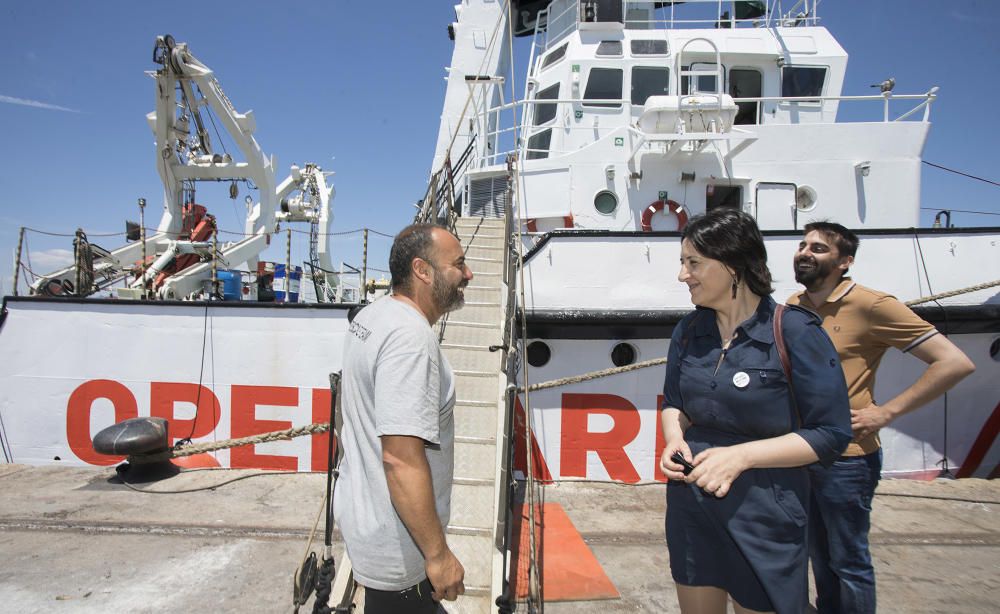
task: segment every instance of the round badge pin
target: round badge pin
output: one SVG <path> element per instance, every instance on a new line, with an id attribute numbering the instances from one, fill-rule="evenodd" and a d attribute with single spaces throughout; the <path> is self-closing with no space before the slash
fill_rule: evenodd
<path id="1" fill-rule="evenodd" d="M 734 386 L 741 389 L 746 387 L 749 383 L 750 379 L 749 375 L 745 372 L 740 371 L 735 374 L 732 379 Z"/>

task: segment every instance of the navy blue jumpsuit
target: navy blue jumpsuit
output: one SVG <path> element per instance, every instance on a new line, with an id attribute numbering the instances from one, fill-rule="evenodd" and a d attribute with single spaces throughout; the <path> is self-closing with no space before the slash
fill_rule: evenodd
<path id="1" fill-rule="evenodd" d="M 824 465 L 834 462 L 852 438 L 847 389 L 836 350 L 815 315 L 800 308 L 786 309 L 782 328 L 792 370 L 794 403 L 773 338 L 774 300 L 764 296 L 754 314 L 737 328 L 736 336 L 721 363 L 722 344 L 714 310 L 701 307 L 681 320 L 674 330 L 669 348 L 664 390 L 666 406 L 680 409 L 692 423 L 684 434 L 693 456 L 708 448 L 777 437 L 794 431 L 806 440 Z M 742 606 L 755 610 L 800 614 L 807 605 L 807 544 L 806 529 L 809 483 L 806 467 L 745 470 L 734 482 L 725 498 L 717 498 L 681 481 L 670 481 L 667 490 L 666 532 L 672 576 L 681 585 L 722 587 Z"/>

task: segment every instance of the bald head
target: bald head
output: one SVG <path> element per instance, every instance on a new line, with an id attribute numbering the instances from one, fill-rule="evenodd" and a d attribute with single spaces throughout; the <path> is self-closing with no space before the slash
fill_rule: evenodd
<path id="1" fill-rule="evenodd" d="M 432 325 L 443 314 L 461 307 L 464 302 L 464 290 L 473 276 L 465 261 L 464 249 L 456 236 L 444 228 L 427 224 L 414 224 L 403 229 L 395 238 L 390 254 L 390 269 L 392 276 L 393 295 L 411 302 L 425 315 Z"/>
<path id="2" fill-rule="evenodd" d="M 434 231 L 437 226 L 430 224 L 411 224 L 397 234 L 390 251 L 389 264 L 392 290 L 406 292 L 411 289 L 413 273 L 413 259 L 418 258 L 429 262 L 433 254 L 434 242 Z"/>

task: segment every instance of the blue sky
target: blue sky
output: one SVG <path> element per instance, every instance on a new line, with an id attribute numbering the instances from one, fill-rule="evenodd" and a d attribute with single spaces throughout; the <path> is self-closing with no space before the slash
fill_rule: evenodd
<path id="1" fill-rule="evenodd" d="M 0 291 L 11 293 L 12 254 L 20 226 L 67 234 L 82 226 L 100 246 L 115 248 L 123 239 L 92 236 L 122 231 L 125 219 L 138 219 L 136 198 L 147 198 L 147 226 L 158 221 L 162 192 L 145 115 L 153 109 L 152 52 L 155 36 L 170 33 L 213 70 L 238 111 L 254 110 L 257 121 L 256 137 L 263 150 L 277 158 L 279 181 L 292 163 L 314 162 L 335 174 L 334 231 L 366 227 L 391 235 L 412 219 L 413 203 L 423 195 L 435 144 L 451 47 L 446 26 L 454 17 L 453 0 L 392 1 L 381 3 L 359 0 L 280 2 L 169 2 L 38 0 L 0 3 Z M 895 76 L 897 93 L 923 93 L 936 84 L 942 89 L 931 113 L 932 128 L 924 159 L 999 182 L 997 101 L 1000 97 L 1000 5 L 992 0 L 910 1 L 827 0 L 819 5 L 823 23 L 850 53 L 845 95 L 871 94 L 870 84 Z M 922 206 L 1000 212 L 1000 189 L 924 166 Z M 62 250 L 72 250 L 71 239 L 28 235 L 34 268 L 51 271 Z M 226 230 L 240 230 L 243 191 L 235 203 L 220 192 L 200 198 Z M 335 239 L 333 261 L 360 264 L 361 240 L 356 235 Z M 384 269 L 390 241 L 372 235 L 370 265 Z M 1000 225 L 1000 217 L 955 213 L 952 221 L 959 225 Z"/>

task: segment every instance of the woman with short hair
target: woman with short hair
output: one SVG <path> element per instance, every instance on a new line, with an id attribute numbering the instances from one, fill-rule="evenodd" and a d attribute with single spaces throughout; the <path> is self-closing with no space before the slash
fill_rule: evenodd
<path id="1" fill-rule="evenodd" d="M 792 379 L 789 383 L 775 337 L 775 304 L 764 242 L 752 216 L 726 208 L 693 218 L 683 230 L 679 280 L 687 284 L 696 310 L 677 323 L 669 346 L 661 424 L 666 444 L 659 464 L 668 479 L 666 529 L 671 569 L 682 613 L 725 613 L 730 597 L 737 612 L 771 611 L 800 614 L 807 606 L 807 541 L 806 526 L 809 485 L 805 464 L 834 462 L 851 440 L 848 394 L 837 353 L 817 317 L 804 309 L 787 308 L 780 320 Z"/>

